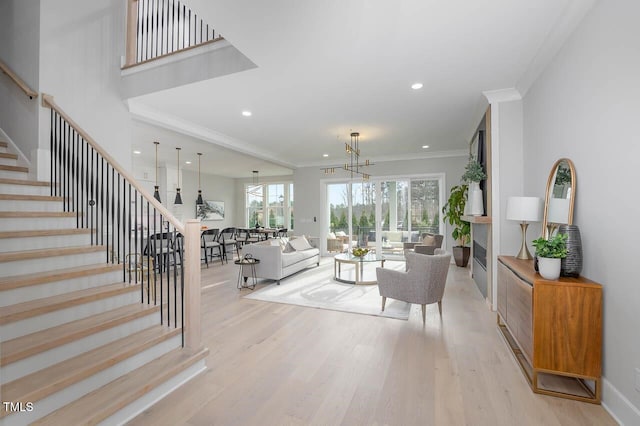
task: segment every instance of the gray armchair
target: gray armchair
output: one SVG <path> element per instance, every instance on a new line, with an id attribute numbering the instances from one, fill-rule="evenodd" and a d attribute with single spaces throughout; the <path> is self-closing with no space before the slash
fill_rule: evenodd
<path id="1" fill-rule="evenodd" d="M 451 256 L 450 254 L 439 248 L 434 255 L 425 255 L 413 252 L 405 252 L 408 271 L 404 272 L 380 268 L 376 269 L 379 292 L 382 297 L 382 310 L 384 310 L 387 297 L 407 302 L 421 305 L 422 309 L 423 324 L 426 319 L 426 304 L 438 303 L 440 315 L 442 315 L 442 302 Z"/>
<path id="2" fill-rule="evenodd" d="M 444 236 L 439 234 L 430 234 L 426 233 L 420 236 L 420 241 L 416 242 L 405 242 L 403 246 L 405 252 L 412 250 L 416 252 L 416 253 L 433 255 L 435 252 L 435 250 L 441 248 Z M 428 240 L 428 244 L 424 242 Z"/>

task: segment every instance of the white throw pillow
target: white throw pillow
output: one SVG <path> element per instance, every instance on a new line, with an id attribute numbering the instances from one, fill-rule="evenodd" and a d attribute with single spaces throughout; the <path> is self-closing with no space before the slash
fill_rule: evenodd
<path id="1" fill-rule="evenodd" d="M 338 235 L 332 232 L 329 232 L 327 236 L 328 239 L 336 239 L 336 235 Z"/>
<path id="2" fill-rule="evenodd" d="M 293 247 L 296 251 L 301 251 L 313 248 L 304 236 L 300 236 L 290 240 L 288 244 Z"/>
<path id="3" fill-rule="evenodd" d="M 346 235 L 347 234 L 343 231 L 339 231 L 335 233 L 335 236 L 341 237 L 345 237 Z"/>

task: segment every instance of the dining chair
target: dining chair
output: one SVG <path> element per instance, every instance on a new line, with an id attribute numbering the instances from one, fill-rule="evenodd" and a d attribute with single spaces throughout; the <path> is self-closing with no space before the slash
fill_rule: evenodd
<path id="1" fill-rule="evenodd" d="M 204 260 L 208 269 L 209 263 L 209 257 L 213 261 L 213 257 L 219 257 L 222 264 L 223 262 L 223 247 L 218 241 L 219 229 L 207 229 L 201 233 L 201 249 L 203 249 L 204 255 Z M 215 253 L 217 250 L 217 254 Z"/>

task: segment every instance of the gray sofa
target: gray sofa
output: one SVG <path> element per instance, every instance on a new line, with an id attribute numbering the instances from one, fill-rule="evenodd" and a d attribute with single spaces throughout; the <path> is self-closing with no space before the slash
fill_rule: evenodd
<path id="1" fill-rule="evenodd" d="M 245 245 L 242 249 L 243 255 L 249 254 L 254 258 L 260 260 L 260 263 L 255 266 L 256 276 L 260 278 L 275 280 L 280 284 L 280 280 L 292 274 L 314 265 L 318 266 L 320 261 L 320 253 L 318 248 L 309 248 L 302 250 L 295 250 L 291 251 L 291 245 L 285 251 L 287 239 L 271 239 L 257 243 Z M 244 268 L 245 277 L 249 276 L 250 272 L 249 268 Z"/>

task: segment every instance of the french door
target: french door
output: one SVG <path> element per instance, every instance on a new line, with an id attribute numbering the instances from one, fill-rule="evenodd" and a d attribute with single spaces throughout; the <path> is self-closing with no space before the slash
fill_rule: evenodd
<path id="1" fill-rule="evenodd" d="M 367 247 L 391 259 L 404 257 L 404 242 L 417 242 L 423 233 L 442 234 L 443 225 L 440 216 L 441 205 L 444 197 L 444 175 L 435 175 L 388 179 L 382 178 L 364 182 L 359 181 L 349 182 L 326 182 L 326 217 L 325 236 L 327 240 L 326 251 L 330 253 L 347 251 L 356 246 Z"/>

